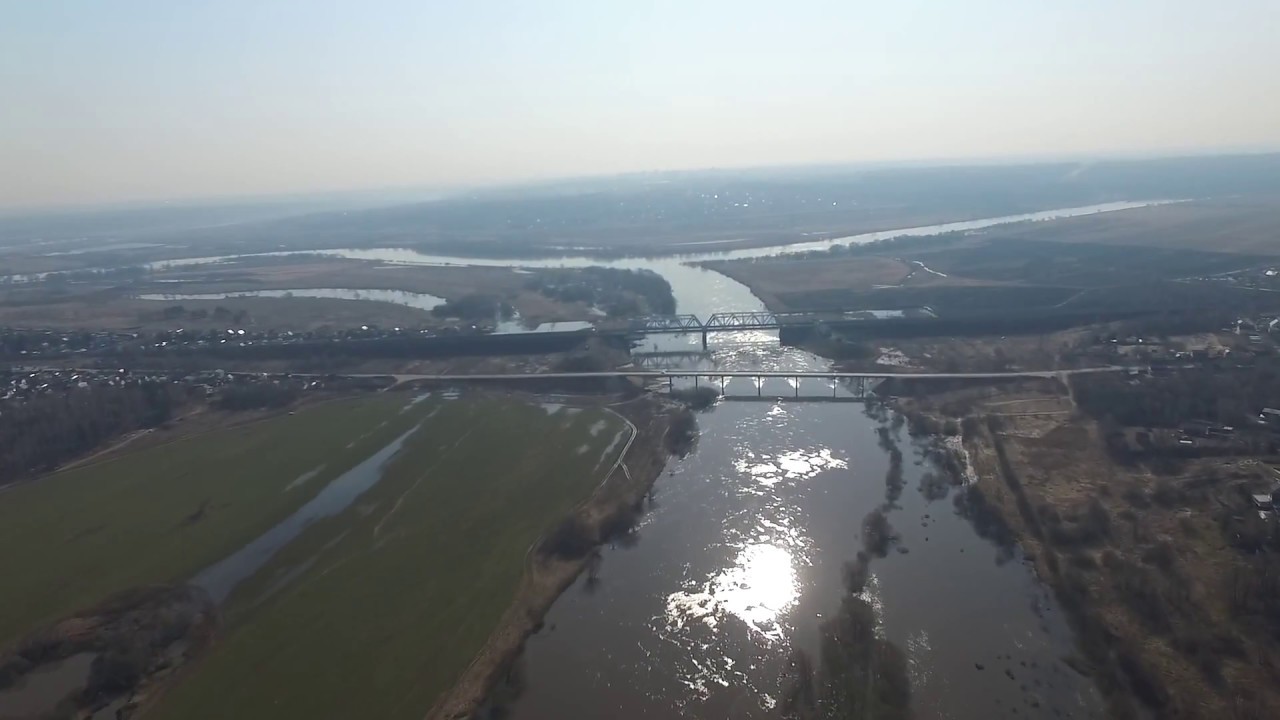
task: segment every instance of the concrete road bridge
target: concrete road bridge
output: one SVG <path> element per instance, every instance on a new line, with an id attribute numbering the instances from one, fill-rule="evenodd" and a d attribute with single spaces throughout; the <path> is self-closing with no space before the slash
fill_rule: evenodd
<path id="1" fill-rule="evenodd" d="M 793 397 L 801 397 L 801 381 L 807 379 L 824 379 L 830 381 L 831 396 L 835 398 L 841 386 L 855 397 L 864 397 L 882 381 L 890 379 L 901 381 L 946 380 L 1007 380 L 1023 378 L 1064 379 L 1072 375 L 1123 372 L 1146 369 L 1120 366 L 1104 366 L 1078 369 L 973 373 L 911 373 L 777 370 L 741 370 L 691 369 L 653 370 L 639 368 L 597 372 L 571 372 L 423 375 L 393 375 L 395 384 L 410 383 L 476 384 L 575 380 L 628 379 L 660 383 L 665 379 L 668 390 L 674 390 L 676 379 L 692 380 L 695 388 L 704 384 L 723 391 L 730 381 L 736 378 L 748 378 L 754 381 L 757 398 L 764 398 L 764 379 L 779 378 L 791 381 Z M 348 375 L 345 377 L 373 377 L 377 376 Z M 772 392 L 769 397 L 780 397 Z"/>

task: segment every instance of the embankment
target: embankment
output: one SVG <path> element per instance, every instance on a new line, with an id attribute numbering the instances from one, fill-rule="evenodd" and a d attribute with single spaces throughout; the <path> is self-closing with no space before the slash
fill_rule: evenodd
<path id="1" fill-rule="evenodd" d="M 479 653 L 450 689 L 428 712 L 428 720 L 465 718 L 474 715 L 520 653 L 526 639 L 537 630 L 554 602 L 594 560 L 596 548 L 612 536 L 629 531 L 648 493 L 664 467 L 669 450 L 669 433 L 679 412 L 656 398 L 642 397 L 613 407 L 637 429 L 620 462 L 572 515 L 541 538 L 528 552 L 525 573 L 513 601 Z"/>

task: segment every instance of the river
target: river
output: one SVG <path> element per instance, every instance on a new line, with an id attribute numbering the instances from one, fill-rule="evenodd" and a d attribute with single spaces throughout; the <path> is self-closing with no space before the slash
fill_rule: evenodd
<path id="1" fill-rule="evenodd" d="M 888 460 L 875 430 L 894 421 L 869 416 L 858 404 L 769 402 L 723 402 L 700 418 L 702 433 L 696 452 L 676 462 L 657 483 L 649 511 L 631 540 L 607 549 L 596 580 L 583 579 L 556 602 L 542 630 L 530 640 L 518 668 L 519 690 L 508 706 L 509 718 L 521 719 L 580 717 L 775 717 L 787 659 L 796 647 L 818 659 L 821 623 L 837 611 L 843 593 L 842 568 L 861 549 L 860 522 L 867 513 L 886 504 Z M 883 635 L 906 653 L 916 718 L 987 718 L 1018 712 L 1020 717 L 1089 717 L 1100 708 L 1096 690 L 1061 661 L 1073 651 L 1070 634 L 1054 603 L 1020 560 L 980 538 L 937 485 L 921 486 L 930 466 L 900 426 L 891 435 L 904 454 L 903 490 L 887 514 L 901 538 L 897 550 L 871 563 L 872 577 L 865 594 L 877 613 Z"/>
<path id="2" fill-rule="evenodd" d="M 873 560 L 864 596 L 875 610 L 880 635 L 906 653 L 915 717 L 965 720 L 998 717 L 1089 717 L 1102 714 L 1096 689 L 1062 661 L 1073 652 L 1072 637 L 1054 601 L 1015 552 L 998 549 L 978 535 L 952 502 L 962 490 L 929 483 L 936 469 L 891 413 L 856 403 L 778 401 L 722 402 L 699 416 L 701 436 L 694 453 L 671 461 L 635 534 L 604 551 L 597 580 L 584 577 L 554 604 L 541 631 L 531 638 L 516 669 L 519 681 L 496 694 L 508 717 L 523 720 L 574 718 L 777 717 L 783 670 L 796 648 L 818 660 L 822 624 L 836 612 L 845 592 L 841 570 L 862 548 L 861 524 L 869 512 L 882 507 L 901 540 L 888 556 Z M 603 261 L 578 256 L 548 260 L 460 258 L 387 248 L 320 251 L 329 255 L 397 263 L 532 266 L 604 265 L 657 271 L 671 283 L 681 314 L 762 310 L 762 304 L 745 285 L 688 263 L 699 260 L 760 257 L 900 236 L 976 230 L 1004 223 L 1122 210 L 1154 203 L 1122 203 L 856 236 L 801 245 L 668 258 Z M 775 332 L 729 332 L 713 335 L 709 364 L 726 369 L 823 369 L 830 363 L 800 350 L 780 347 Z M 887 481 L 890 463 L 886 439 L 903 454 L 901 495 Z M 698 345 L 698 337 L 659 336 L 645 342 L 667 351 Z M 763 395 L 790 395 L 793 387 L 782 379 L 764 381 Z M 170 267 L 231 258 L 197 258 L 155 264 Z"/>
<path id="3" fill-rule="evenodd" d="M 1101 717 L 1102 704 L 1095 687 L 1062 661 L 1075 651 L 1071 633 L 1054 600 L 1018 554 L 981 539 L 953 502 L 962 489 L 925 482 L 938 472 L 896 418 L 855 403 L 788 402 L 781 399 L 764 402 L 722 402 L 699 417 L 701 436 L 695 452 L 672 463 L 655 485 L 652 503 L 633 536 L 605 550 L 597 578 L 584 577 L 555 603 L 542 630 L 530 639 L 508 686 L 495 693 L 495 703 L 513 720 L 547 720 L 571 717 L 652 718 L 685 717 L 778 718 L 784 671 L 794 649 L 820 659 L 821 624 L 836 613 L 844 594 L 843 568 L 861 549 L 861 520 L 875 508 L 884 508 L 901 541 L 887 557 L 873 560 L 865 597 L 875 610 L 881 634 L 906 653 L 915 717 L 979 720 L 996 717 Z M 746 286 L 687 263 L 691 258 L 617 260 L 612 266 L 655 270 L 671 282 L 680 312 L 698 314 L 763 308 Z M 800 350 L 779 347 L 775 332 L 714 334 L 709 364 L 726 369 L 820 369 L 830 363 Z M 877 431 L 885 427 L 904 456 L 901 494 L 895 497 L 885 481 L 891 461 Z M 396 262 L 473 262 L 394 251 L 359 255 Z M 786 380 L 765 380 L 764 396 L 792 393 Z M 699 342 L 696 337 L 653 339 L 663 349 Z M 570 258 L 546 264 L 601 264 L 588 259 Z M 512 259 L 479 262 L 530 266 L 532 262 Z"/>
<path id="4" fill-rule="evenodd" d="M 1062 661 L 1074 651 L 1070 632 L 1054 601 L 1017 554 L 990 544 L 958 512 L 953 499 L 965 490 L 935 483 L 937 470 L 890 412 L 852 403 L 786 401 L 794 388 L 784 379 L 767 379 L 762 389 L 765 402 L 723 401 L 699 416 L 700 441 L 689 457 L 672 460 L 635 535 L 605 550 L 596 579 L 583 578 L 554 604 L 543 629 L 530 640 L 514 674 L 519 679 L 496 694 L 507 717 L 517 720 L 546 720 L 570 717 L 655 718 L 684 717 L 775 718 L 787 662 L 796 648 L 819 659 L 822 622 L 835 614 L 844 593 L 843 568 L 862 549 L 861 522 L 870 511 L 883 507 L 901 540 L 893 552 L 873 562 L 865 596 L 875 610 L 883 636 L 907 655 L 915 717 L 975 720 L 1004 716 L 1056 718 L 1102 716 L 1097 690 Z M 713 335 L 710 364 L 727 369 L 819 369 L 830 363 L 798 349 L 780 347 L 774 333 L 744 332 Z M 702 285 L 705 305 L 751 309 L 760 305 L 740 284 L 717 281 Z M 886 480 L 891 460 L 877 432 L 883 427 L 904 456 L 900 496 Z"/>
<path id="5" fill-rule="evenodd" d="M 901 541 L 887 557 L 873 560 L 865 596 L 875 610 L 883 636 L 907 656 L 915 717 L 979 720 L 996 717 L 1101 717 L 1103 705 L 1094 686 L 1062 661 L 1075 650 L 1070 631 L 1054 600 L 1019 556 L 983 540 L 952 501 L 965 490 L 920 482 L 937 471 L 892 415 L 875 413 L 856 403 L 723 401 L 699 417 L 701 437 L 694 453 L 672 461 L 655 486 L 652 503 L 633 536 L 605 550 L 596 579 L 584 577 L 555 603 L 542 630 L 529 641 L 509 685 L 495 694 L 509 719 L 547 720 L 571 717 L 652 718 L 778 718 L 784 671 L 795 648 L 820 659 L 821 625 L 836 613 L 844 593 L 843 568 L 861 549 L 861 521 L 870 511 L 883 506 Z M 613 266 L 654 269 L 670 281 L 681 313 L 759 310 L 762 303 L 742 284 L 674 258 L 617 261 Z M 714 334 L 709 364 L 726 369 L 819 369 L 830 363 L 800 350 L 780 347 L 773 332 Z M 889 457 L 877 429 L 886 428 L 904 456 L 901 495 L 889 500 Z M 374 258 L 403 262 L 466 261 L 399 254 Z M 765 380 L 764 396 L 791 393 L 785 380 Z M 653 341 L 664 345 L 699 342 L 695 337 Z"/>

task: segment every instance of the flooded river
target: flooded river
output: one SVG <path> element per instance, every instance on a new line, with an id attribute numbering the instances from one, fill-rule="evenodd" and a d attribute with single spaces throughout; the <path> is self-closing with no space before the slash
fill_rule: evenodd
<path id="1" fill-rule="evenodd" d="M 650 509 L 628 541 L 606 549 L 596 579 L 584 577 L 558 600 L 496 700 L 515 720 L 549 720 L 569 717 L 656 718 L 778 718 L 784 673 L 795 649 L 819 660 L 821 625 L 838 611 L 844 593 L 843 567 L 862 549 L 861 525 L 868 512 L 882 507 L 901 540 L 889 556 L 873 560 L 864 596 L 876 612 L 880 634 L 906 654 L 915 717 L 975 720 L 999 717 L 1077 718 L 1102 716 L 1097 690 L 1062 661 L 1074 652 L 1071 634 L 1053 599 L 1016 554 L 982 539 L 953 502 L 965 490 L 930 482 L 938 472 L 896 418 L 858 403 L 724 401 L 698 418 L 702 436 L 693 454 L 672 463 L 656 484 Z M 681 313 L 760 310 L 763 305 L 744 285 L 685 263 L 687 259 L 631 259 L 611 264 L 658 271 L 672 284 Z M 830 363 L 800 350 L 779 347 L 775 332 L 714 334 L 709 364 L 726 369 L 822 369 Z M 903 455 L 901 494 L 886 482 L 891 456 L 880 436 L 881 427 Z M 700 338 L 662 336 L 645 342 L 665 351 L 696 344 Z M 761 389 L 764 396 L 793 394 L 787 380 L 771 379 Z M 455 259 L 412 257 L 397 251 L 395 262 L 451 262 Z"/>
<path id="2" fill-rule="evenodd" d="M 1100 714 L 1100 701 L 1092 685 L 1062 662 L 1073 650 L 1070 633 L 1054 602 L 1017 555 L 982 540 L 953 503 L 961 488 L 939 487 L 923 447 L 908 436 L 899 418 L 859 403 L 723 401 L 699 417 L 702 438 L 689 457 L 671 461 L 655 487 L 651 506 L 628 541 L 606 549 L 597 580 L 584 578 L 558 600 L 517 666 L 513 686 L 497 693 L 510 717 L 525 720 L 600 717 L 777 718 L 784 670 L 796 649 L 818 661 L 822 623 L 836 614 L 845 591 L 842 568 L 862 549 L 862 519 L 880 507 L 901 538 L 894 550 L 872 561 L 864 596 L 875 612 L 879 635 L 901 649 L 907 660 L 915 717 L 964 720 L 1003 717 L 1079 718 Z M 1153 204 L 1126 203 L 881 233 L 797 246 L 657 259 L 476 259 L 427 255 L 403 249 L 321 251 L 326 254 L 397 263 L 532 266 L 604 265 L 654 270 L 671 282 L 681 314 L 762 310 L 762 304 L 744 285 L 687 263 L 695 260 L 754 257 L 892 237 L 978 229 L 1007 222 L 1079 215 Z M 714 334 L 708 364 L 725 369 L 823 369 L 830 363 L 807 353 L 779 346 L 775 332 L 739 332 Z M 232 586 L 261 554 L 273 552 L 280 537 L 264 537 L 248 554 L 206 571 L 200 580 L 216 594 Z M 678 350 L 700 346 L 700 337 L 660 336 L 645 341 L 645 349 Z M 902 454 L 900 492 L 888 481 L 894 447 Z M 761 395 L 792 395 L 788 381 L 769 379 Z M 163 263 L 168 266 L 218 260 L 203 258 Z M 850 393 L 838 387 L 823 390 L 848 397 Z"/>
<path id="3" fill-rule="evenodd" d="M 634 537 L 606 550 L 596 579 L 583 578 L 560 598 L 520 660 L 506 710 L 516 720 L 586 717 L 777 718 L 784 673 L 794 649 L 820 659 L 820 625 L 836 613 L 844 594 L 843 567 L 862 549 L 861 524 L 868 512 L 882 507 L 901 540 L 885 558 L 873 559 L 865 598 L 875 610 L 883 637 L 906 653 L 916 718 L 984 719 L 998 717 L 1092 717 L 1101 707 L 1092 685 L 1061 662 L 1073 649 L 1070 634 L 1053 601 L 1017 556 L 982 539 L 957 511 L 953 497 L 964 490 L 933 482 L 938 476 L 923 450 L 890 415 L 876 415 L 859 403 L 778 401 L 721 403 L 700 417 L 701 439 L 691 456 L 671 462 Z M 740 337 L 712 350 L 716 360 L 733 368 L 820 360 Z M 886 481 L 891 461 L 877 431 L 883 427 L 903 455 L 901 495 Z M 790 388 L 781 379 L 765 386 L 764 394 L 785 395 Z"/>

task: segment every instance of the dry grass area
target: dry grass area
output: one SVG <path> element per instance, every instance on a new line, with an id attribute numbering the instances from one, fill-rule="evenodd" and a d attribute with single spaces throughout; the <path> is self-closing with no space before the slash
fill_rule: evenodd
<path id="1" fill-rule="evenodd" d="M 1247 492 L 1263 492 L 1275 482 L 1275 469 L 1256 458 L 1204 458 L 1183 460 L 1157 471 L 1143 464 L 1119 464 L 1109 453 L 1096 422 L 1078 413 L 1064 387 L 1042 383 L 968 389 L 901 401 L 906 410 L 936 416 L 967 417 L 965 439 L 981 495 L 1057 593 L 1076 630 L 1084 660 L 1072 663 L 1093 674 L 1109 699 L 1112 716 L 1129 718 L 1136 707 L 1167 718 L 1266 718 L 1280 714 L 1280 648 L 1270 633 L 1232 608 L 1241 572 L 1248 572 L 1250 557 L 1230 544 L 1224 518 L 1255 513 L 1245 500 Z"/>
<path id="2" fill-rule="evenodd" d="M 1061 369 L 1099 364 L 1070 350 L 1090 341 L 1097 328 L 1079 328 L 1035 335 L 897 338 L 866 341 L 878 351 L 867 358 L 839 360 L 836 364 L 840 369 L 850 371 L 883 369 L 888 363 L 880 361 L 887 355 L 898 360 L 895 364 L 910 371 L 945 372 L 982 372 Z"/>
<path id="3" fill-rule="evenodd" d="M 391 265 L 370 261 L 300 256 L 296 261 L 290 258 L 247 259 L 231 263 L 171 269 L 154 275 L 154 279 L 180 286 L 183 293 L 224 292 L 311 287 L 400 290 L 423 293 L 449 298 L 480 292 L 504 295 L 519 291 L 526 277 L 510 268 L 465 266 L 421 266 Z"/>
<path id="4" fill-rule="evenodd" d="M 366 261 L 302 257 L 295 262 L 274 258 L 156 272 L 150 281 L 125 290 L 106 283 L 76 284 L 63 287 L 23 286 L 6 289 L 0 302 L 0 326 L 71 329 L 137 329 L 145 331 L 236 327 L 299 331 L 354 328 L 367 323 L 387 327 L 428 327 L 447 324 L 425 310 L 383 301 L 324 298 L 270 298 L 236 297 L 212 300 L 141 300 L 136 294 L 212 294 L 314 288 L 405 291 L 452 299 L 480 293 L 500 297 L 512 305 L 527 324 L 594 319 L 586 304 L 560 302 L 524 287 L 529 276 L 510 268 L 399 266 Z M 212 316 L 218 306 L 243 316 L 234 322 Z M 180 304 L 188 313 L 177 317 L 164 317 L 162 309 Z M 207 310 L 208 317 L 191 317 L 191 311 Z"/>
<path id="5" fill-rule="evenodd" d="M 1134 209 L 1122 212 L 1062 219 L 1037 225 L 1030 235 L 1025 226 L 1013 225 L 989 229 L 982 236 L 995 239 L 1030 237 L 1037 240 L 1187 249 L 1267 255 L 1280 255 L 1280 198 L 1264 197 L 1240 197 L 1188 202 Z"/>
<path id="6" fill-rule="evenodd" d="M 366 290 L 397 290 L 427 294 L 452 300 L 475 294 L 490 295 L 507 299 L 525 320 L 535 323 L 592 319 L 587 306 L 581 303 L 562 303 L 526 289 L 527 274 L 508 267 L 457 266 L 419 266 L 391 265 L 378 262 L 332 258 L 307 258 L 285 263 L 274 257 L 268 261 L 249 260 L 223 265 L 171 270 L 154 276 L 155 280 L 164 280 L 163 292 L 191 294 L 310 288 L 336 288 Z"/>
<path id="7" fill-rule="evenodd" d="M 790 307 L 782 296 L 796 291 L 847 290 L 861 292 L 893 287 L 990 284 L 964 278 L 943 276 L 920 268 L 918 263 L 894 257 L 868 256 L 835 256 L 827 258 L 792 259 L 784 257 L 749 260 L 704 262 L 702 266 L 725 275 L 746 285 L 770 308 L 776 311 L 804 309 Z"/>

